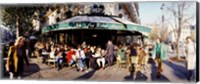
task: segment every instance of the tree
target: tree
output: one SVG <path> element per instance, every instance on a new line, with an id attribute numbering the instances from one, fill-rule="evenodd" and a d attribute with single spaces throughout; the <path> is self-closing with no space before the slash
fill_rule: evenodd
<path id="1" fill-rule="evenodd" d="M 165 26 L 161 27 L 160 25 L 154 25 L 153 27 L 152 25 L 152 30 L 150 34 L 149 32 L 149 36 L 151 40 L 156 40 L 157 38 L 161 38 L 161 40 L 165 42 L 166 41 L 167 41 L 168 32 L 168 28 Z"/>
<path id="2" fill-rule="evenodd" d="M 2 20 L 3 24 L 10 27 L 11 29 L 11 31 L 16 32 L 16 37 L 21 36 L 19 35 L 23 35 L 26 34 L 24 33 L 28 31 L 32 31 L 32 19 L 35 11 L 38 10 L 38 7 L 32 6 L 26 6 L 28 7 L 24 6 L 2 6 Z"/>
<path id="3" fill-rule="evenodd" d="M 189 24 L 190 24 L 190 21 L 194 19 L 195 15 L 194 17 L 195 12 L 194 11 L 190 12 L 190 9 L 193 4 L 194 6 L 194 4 L 190 2 L 186 2 L 182 1 L 184 2 L 174 2 L 170 3 L 167 7 L 167 11 L 172 14 L 173 18 L 173 21 L 169 21 L 168 23 L 172 26 L 173 30 L 175 30 L 174 32 L 176 40 L 176 45 L 179 46 L 180 38 L 182 30 L 182 28 L 183 28 Z M 179 47 L 176 47 L 177 58 L 180 59 L 179 52 Z"/>

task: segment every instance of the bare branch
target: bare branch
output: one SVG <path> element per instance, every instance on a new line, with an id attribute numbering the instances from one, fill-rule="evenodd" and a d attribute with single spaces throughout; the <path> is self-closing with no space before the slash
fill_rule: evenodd
<path id="1" fill-rule="evenodd" d="M 187 18 L 182 21 L 182 24 L 184 24 L 188 22 L 189 20 L 194 19 L 194 16 L 191 16 Z"/>

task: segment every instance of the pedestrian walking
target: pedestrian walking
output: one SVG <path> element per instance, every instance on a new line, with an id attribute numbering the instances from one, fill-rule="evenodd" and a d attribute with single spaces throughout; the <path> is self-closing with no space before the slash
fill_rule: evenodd
<path id="1" fill-rule="evenodd" d="M 187 65 L 188 75 L 187 79 L 190 81 L 194 79 L 194 72 L 196 60 L 196 46 L 194 42 L 192 41 L 191 37 L 187 37 L 186 40 L 187 42 L 185 47 L 186 57 Z"/>
<path id="2" fill-rule="evenodd" d="M 133 71 L 132 68 L 133 70 L 134 64 L 138 63 L 137 62 L 137 46 L 138 45 L 134 44 L 131 46 L 131 53 L 129 57 L 128 56 L 129 69 L 130 72 Z"/>
<path id="3" fill-rule="evenodd" d="M 167 51 L 166 48 L 165 44 L 162 42 L 160 38 L 159 37 L 156 41 L 156 44 L 153 50 L 152 52 L 151 50 L 152 56 L 153 54 L 153 59 L 155 59 L 158 66 L 157 69 L 157 78 L 159 78 L 161 74 L 161 73 L 163 70 L 162 65 L 162 61 L 165 60 L 166 60 Z"/>
<path id="4" fill-rule="evenodd" d="M 24 62 L 25 60 L 26 64 L 28 67 L 29 69 L 29 64 L 28 59 L 26 55 L 26 51 L 25 44 L 24 45 L 25 40 L 24 37 L 21 37 L 17 38 L 17 39 L 14 45 L 10 47 L 9 51 L 8 52 L 8 56 L 6 64 L 6 69 L 9 73 L 10 75 L 10 79 L 13 79 L 15 76 L 19 78 L 17 79 L 21 79 L 21 76 L 23 76 L 24 68 Z"/>
<path id="5" fill-rule="evenodd" d="M 106 56 L 108 63 L 109 66 L 112 66 L 113 65 L 114 55 L 114 46 L 110 40 L 109 39 L 106 49 Z"/>

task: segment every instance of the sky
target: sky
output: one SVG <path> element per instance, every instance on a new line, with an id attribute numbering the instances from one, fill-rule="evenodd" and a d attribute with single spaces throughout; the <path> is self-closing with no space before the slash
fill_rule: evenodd
<path id="1" fill-rule="evenodd" d="M 139 2 L 139 14 L 141 22 L 141 24 L 148 24 L 153 23 L 161 16 L 162 12 L 160 9 L 160 8 L 162 4 L 163 3 L 157 2 Z"/>
<path id="2" fill-rule="evenodd" d="M 145 25 L 157 23 L 157 24 L 161 23 L 162 10 L 160 9 L 163 3 L 165 3 L 165 10 L 166 10 L 166 6 L 168 6 L 172 3 L 170 2 L 139 2 L 139 14 L 140 20 L 142 25 Z M 191 3 L 195 4 L 191 6 L 189 10 L 186 11 L 186 13 L 194 13 L 196 16 L 196 9 L 195 9 L 196 7 L 195 2 L 191 2 Z M 166 11 L 165 12 L 164 10 L 165 19 L 167 19 L 172 22 L 173 20 L 172 15 Z M 196 20 L 193 20 L 193 24 L 195 21 Z M 171 19 L 168 18 L 172 17 L 171 18 Z"/>

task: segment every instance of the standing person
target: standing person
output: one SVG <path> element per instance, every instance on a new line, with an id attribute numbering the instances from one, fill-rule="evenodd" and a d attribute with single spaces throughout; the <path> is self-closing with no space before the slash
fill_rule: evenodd
<path id="1" fill-rule="evenodd" d="M 154 57 L 158 65 L 157 70 L 157 78 L 159 78 L 161 74 L 162 70 L 163 72 L 162 64 L 162 60 L 165 60 L 166 59 L 166 55 L 167 53 L 165 44 L 162 42 L 160 38 L 159 37 L 156 41 L 156 44 L 153 51 L 151 52 L 153 56 L 154 55 L 153 59 Z"/>
<path id="2" fill-rule="evenodd" d="M 174 42 L 170 45 L 172 45 L 172 50 L 174 54 L 176 47 L 176 43 Z"/>
<path id="3" fill-rule="evenodd" d="M 189 73 L 187 78 L 190 82 L 194 77 L 194 72 L 196 60 L 196 49 L 195 45 L 192 40 L 191 37 L 187 37 L 186 40 L 187 42 L 185 48 L 186 55 L 187 67 L 188 73 Z"/>
<path id="4" fill-rule="evenodd" d="M 9 73 L 10 75 L 10 79 L 13 79 L 14 76 L 17 76 L 19 80 L 20 79 L 21 79 L 22 74 L 23 76 L 24 68 L 24 61 L 25 61 L 27 66 L 29 67 L 29 63 L 26 55 L 25 43 L 24 45 L 25 39 L 23 37 L 19 37 L 16 41 L 14 45 L 10 47 L 8 54 L 8 58 L 6 64 L 6 69 Z"/>
<path id="5" fill-rule="evenodd" d="M 110 40 L 109 39 L 106 49 L 106 55 L 109 67 L 110 66 L 114 65 L 113 64 L 114 56 L 114 46 Z"/>
<path id="6" fill-rule="evenodd" d="M 136 44 L 133 44 L 131 48 L 131 53 L 129 57 L 128 56 L 129 67 L 129 71 L 132 71 L 133 65 L 136 64 L 137 56 L 137 49 L 136 51 L 137 47 Z"/>

